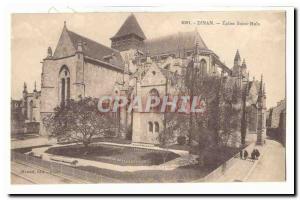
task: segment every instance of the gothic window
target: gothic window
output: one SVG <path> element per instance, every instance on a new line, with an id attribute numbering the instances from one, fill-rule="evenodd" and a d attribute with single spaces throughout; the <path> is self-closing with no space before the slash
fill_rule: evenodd
<path id="1" fill-rule="evenodd" d="M 68 101 L 70 98 L 70 77 L 67 77 L 67 89 L 66 87 L 67 93 L 66 91 L 67 95 L 66 97 Z"/>
<path id="2" fill-rule="evenodd" d="M 70 98 L 70 73 L 68 67 L 64 65 L 65 66 L 62 66 L 59 73 L 59 77 L 60 83 L 59 82 L 60 100 L 60 104 L 64 107 Z"/>
<path id="3" fill-rule="evenodd" d="M 159 123 L 158 122 L 154 122 L 155 130 L 156 133 L 160 132 L 159 131 Z"/>
<path id="4" fill-rule="evenodd" d="M 64 105 L 65 105 L 65 78 L 61 78 L 61 104 Z"/>
<path id="5" fill-rule="evenodd" d="M 152 122 L 148 122 L 148 130 L 151 134 L 153 131 L 153 123 Z"/>
<path id="6" fill-rule="evenodd" d="M 203 58 L 200 62 L 200 72 L 201 76 L 203 76 L 207 74 L 207 63 Z"/>

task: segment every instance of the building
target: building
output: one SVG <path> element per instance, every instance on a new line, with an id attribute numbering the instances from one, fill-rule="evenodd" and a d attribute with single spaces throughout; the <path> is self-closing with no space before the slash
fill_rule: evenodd
<path id="1" fill-rule="evenodd" d="M 25 123 L 24 125 L 25 119 L 22 110 L 22 100 L 11 100 L 11 132 L 12 136 L 14 136 L 21 133 L 24 133 L 24 131 Z"/>
<path id="2" fill-rule="evenodd" d="M 178 85 L 180 85 L 189 66 L 197 69 L 201 76 L 223 76 L 225 81 L 225 89 L 231 92 L 235 86 L 246 92 L 238 95 L 241 106 L 243 94 L 247 95 L 247 108 L 252 107 L 246 117 L 252 121 L 249 129 L 256 131 L 258 120 L 252 118 L 258 114 L 257 104 L 264 98 L 259 98 L 259 92 L 263 93 L 261 87 L 262 82 L 249 81 L 245 59 L 242 63 L 239 51 L 237 51 L 234 60 L 234 66 L 231 68 L 225 65 L 215 53 L 209 49 L 197 30 L 189 32 L 181 32 L 157 38 L 147 39 L 135 16 L 131 14 L 117 32 L 111 39 L 111 47 L 107 47 L 68 29 L 65 22 L 57 45 L 53 53 L 50 46 L 47 51 L 47 56 L 42 60 L 41 91 L 25 95 L 24 102 L 27 106 L 24 112 L 29 121 L 40 121 L 48 115 L 54 112 L 54 108 L 60 105 L 65 105 L 69 99 L 79 99 L 83 97 L 93 97 L 97 98 L 107 95 L 122 95 L 130 98 L 137 95 L 142 97 L 154 95 L 161 97 L 176 94 Z M 133 143 L 158 144 L 157 135 L 165 128 L 164 114 L 152 112 L 136 112 L 128 113 L 125 107 L 116 114 L 116 126 L 119 136 L 131 139 Z M 48 134 L 41 122 L 40 134 Z M 131 134 L 125 133 L 130 130 Z"/>
<path id="3" fill-rule="evenodd" d="M 283 125 L 285 124 L 285 120 L 284 119 L 283 121 L 283 116 L 285 112 L 286 108 L 286 100 L 284 99 L 278 102 L 277 101 L 277 105 L 273 107 L 268 110 L 268 114 L 267 116 L 268 118 L 267 123 L 267 127 L 270 128 L 283 128 Z M 284 121 L 284 123 L 282 122 Z"/>
<path id="4" fill-rule="evenodd" d="M 285 145 L 286 137 L 286 99 L 280 100 L 282 101 L 277 102 L 277 105 L 269 109 L 266 115 L 267 118 L 266 122 L 267 130 L 267 135 L 270 137 L 272 137 L 278 140 L 284 145 Z"/>
<path id="5" fill-rule="evenodd" d="M 40 100 L 41 92 L 36 90 L 36 83 L 33 92 L 28 92 L 26 83 L 24 83 L 23 92 L 23 96 L 21 100 L 12 100 L 11 103 L 11 130 L 12 134 L 22 133 L 26 134 L 27 133 L 33 133 L 38 134 L 40 129 L 40 124 L 41 120 L 40 115 L 40 104 L 41 104 Z"/>

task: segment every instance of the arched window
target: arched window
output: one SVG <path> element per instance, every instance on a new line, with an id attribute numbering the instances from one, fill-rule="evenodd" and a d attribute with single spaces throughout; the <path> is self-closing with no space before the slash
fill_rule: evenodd
<path id="1" fill-rule="evenodd" d="M 200 75 L 203 76 L 207 74 L 207 63 L 203 58 L 200 62 Z"/>
<path id="2" fill-rule="evenodd" d="M 62 106 L 66 105 L 66 104 L 70 98 L 70 73 L 68 67 L 64 65 L 64 66 L 61 67 L 59 74 L 59 81 L 60 98 L 60 102 Z"/>
<path id="3" fill-rule="evenodd" d="M 159 97 L 159 93 L 157 89 L 154 88 L 150 90 L 149 95 L 151 97 Z M 151 107 L 150 111 L 151 109 L 153 111 L 154 110 L 158 111 L 159 110 L 159 106 L 155 106 L 157 107 Z M 151 102 L 152 106 L 155 102 L 155 99 L 152 99 Z"/>
<path id="4" fill-rule="evenodd" d="M 155 132 L 158 133 L 159 131 L 159 123 L 158 122 L 154 122 Z"/>
<path id="5" fill-rule="evenodd" d="M 29 104 L 29 120 L 32 121 L 33 121 L 33 100 L 31 100 Z"/>
<path id="6" fill-rule="evenodd" d="M 153 131 L 153 123 L 152 122 L 148 122 L 148 130 L 151 134 Z"/>
<path id="7" fill-rule="evenodd" d="M 151 96 L 155 96 L 159 97 L 159 93 L 157 89 L 153 88 L 154 89 L 151 89 L 149 93 L 150 95 Z"/>

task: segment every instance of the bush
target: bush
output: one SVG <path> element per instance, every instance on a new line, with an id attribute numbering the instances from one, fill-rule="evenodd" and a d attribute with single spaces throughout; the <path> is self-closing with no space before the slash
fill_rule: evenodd
<path id="1" fill-rule="evenodd" d="M 73 160 L 71 164 L 74 166 L 75 166 L 79 163 L 78 162 L 77 160 Z"/>
<path id="2" fill-rule="evenodd" d="M 186 142 L 186 137 L 184 136 L 178 136 L 177 139 L 177 143 L 180 145 L 184 145 Z"/>
<path id="3" fill-rule="evenodd" d="M 104 137 L 107 138 L 114 138 L 116 135 L 115 131 L 111 130 L 107 130 L 106 132 L 105 130 Z"/>

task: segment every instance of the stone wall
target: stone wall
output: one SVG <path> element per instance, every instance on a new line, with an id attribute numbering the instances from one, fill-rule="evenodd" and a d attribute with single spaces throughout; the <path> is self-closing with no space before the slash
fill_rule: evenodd
<path id="1" fill-rule="evenodd" d="M 286 104 L 285 100 L 281 100 L 283 101 L 278 102 L 276 107 L 273 108 L 271 118 L 271 128 L 277 128 L 279 127 L 280 119 L 280 115 L 283 110 L 285 110 L 286 106 Z"/>
<path id="2" fill-rule="evenodd" d="M 41 103 L 40 112 L 43 113 L 47 113 L 52 112 L 55 107 L 59 105 L 59 82 L 60 84 L 59 75 L 60 69 L 65 65 L 68 69 L 70 73 L 70 98 L 74 98 L 77 96 L 76 91 L 75 80 L 76 82 L 76 67 L 77 57 L 73 56 L 65 58 L 54 60 L 45 60 L 43 64 L 42 74 L 41 93 Z"/>
<path id="3" fill-rule="evenodd" d="M 111 95 L 113 92 L 114 86 L 116 81 L 122 79 L 122 73 L 119 71 L 113 70 L 106 67 L 101 66 L 97 65 L 87 62 L 85 62 L 84 65 L 84 74 L 85 92 L 85 96 L 99 98 L 100 96 L 107 95 Z"/>
<path id="4" fill-rule="evenodd" d="M 159 144 L 158 138 L 158 134 L 159 133 L 155 132 L 154 127 L 153 128 L 154 131 L 152 132 L 149 131 L 148 123 L 150 122 L 155 123 L 153 122 L 158 122 L 159 124 L 159 131 L 163 131 L 164 124 L 163 123 L 164 115 L 161 113 L 142 113 L 134 112 L 133 115 L 133 127 L 132 132 L 133 130 L 132 142 L 135 143 L 155 144 Z"/>

